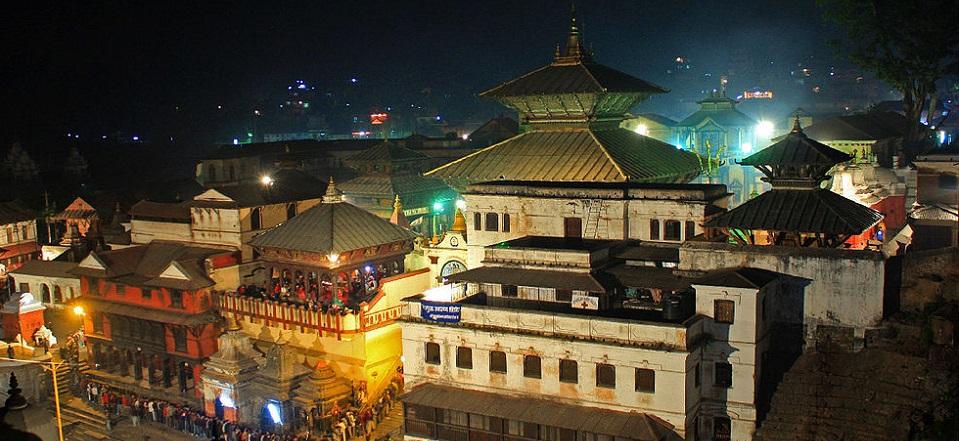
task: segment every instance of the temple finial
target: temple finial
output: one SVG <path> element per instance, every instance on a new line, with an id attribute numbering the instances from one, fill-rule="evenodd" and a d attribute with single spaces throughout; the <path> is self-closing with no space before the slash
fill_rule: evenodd
<path id="1" fill-rule="evenodd" d="M 335 186 L 334 178 L 330 176 L 327 189 L 325 194 L 322 199 L 322 203 L 338 203 L 343 201 L 342 194 Z"/>
<path id="2" fill-rule="evenodd" d="M 798 113 L 795 117 L 793 127 L 791 132 L 794 133 L 799 133 L 799 134 L 803 133 L 800 121 L 800 119 Z"/>
<path id="3" fill-rule="evenodd" d="M 582 44 L 580 39 L 579 30 L 576 17 L 575 3 L 571 3 L 571 22 L 566 51 L 566 56 L 572 58 L 580 58 L 583 54 Z"/>
<path id="4" fill-rule="evenodd" d="M 391 223 L 408 228 L 411 226 L 403 211 L 403 205 L 401 201 L 400 197 L 397 193 L 395 196 L 393 207 L 394 209 L 391 215 L 390 220 Z"/>

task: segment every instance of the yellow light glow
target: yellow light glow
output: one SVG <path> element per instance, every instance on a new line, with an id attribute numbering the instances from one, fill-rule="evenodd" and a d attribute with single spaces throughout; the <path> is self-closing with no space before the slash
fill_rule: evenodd
<path id="1" fill-rule="evenodd" d="M 649 134 L 649 130 L 648 125 L 640 123 L 642 124 L 638 124 L 634 130 L 637 134 L 644 136 L 648 136 Z"/>
<path id="2" fill-rule="evenodd" d="M 273 182 L 272 178 L 270 176 L 266 175 L 263 175 L 260 180 L 262 184 L 268 186 L 272 184 Z"/>
<path id="3" fill-rule="evenodd" d="M 775 125 L 769 121 L 763 120 L 758 123 L 756 127 L 756 134 L 758 137 L 766 139 L 771 138 L 775 130 Z"/>
<path id="4" fill-rule="evenodd" d="M 78 316 L 84 316 L 85 312 L 83 307 L 79 305 L 73 307 L 73 313 Z"/>
<path id="5" fill-rule="evenodd" d="M 339 255 L 334 253 L 332 253 L 327 256 L 328 260 L 332 263 L 336 263 L 338 261 L 339 257 Z"/>

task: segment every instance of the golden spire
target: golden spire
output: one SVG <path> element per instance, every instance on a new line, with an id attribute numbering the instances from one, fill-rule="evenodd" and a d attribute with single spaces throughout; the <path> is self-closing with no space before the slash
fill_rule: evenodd
<path id="1" fill-rule="evenodd" d="M 465 217 L 458 206 L 455 211 L 453 224 L 449 231 L 454 232 L 458 232 L 462 234 L 465 234 L 467 230 L 466 225 Z"/>
<path id="2" fill-rule="evenodd" d="M 564 65 L 571 64 L 577 64 L 589 59 L 590 55 L 584 50 L 576 18 L 575 4 L 571 4 L 571 16 L 570 29 L 567 40 L 566 50 L 564 55 L 560 55 L 559 50 L 556 50 L 554 64 Z"/>
<path id="3" fill-rule="evenodd" d="M 411 227 L 408 220 L 403 212 L 403 205 L 400 198 L 398 194 L 397 194 L 394 201 L 393 208 L 394 208 L 390 218 L 390 222 L 396 225 L 402 226 L 407 228 Z"/>
<path id="4" fill-rule="evenodd" d="M 342 193 L 335 186 L 334 178 L 331 176 L 328 182 L 328 186 L 325 194 L 322 199 L 322 203 L 336 203 L 343 202 Z"/>
<path id="5" fill-rule="evenodd" d="M 791 133 L 803 134 L 801 133 L 803 133 L 800 121 L 799 115 L 797 113 L 794 120 L 794 124 Z"/>

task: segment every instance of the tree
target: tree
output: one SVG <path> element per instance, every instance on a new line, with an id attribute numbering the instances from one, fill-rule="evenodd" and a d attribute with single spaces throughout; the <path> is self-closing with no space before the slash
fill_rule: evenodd
<path id="1" fill-rule="evenodd" d="M 903 111 L 911 124 L 904 143 L 907 159 L 912 159 L 928 132 L 920 122 L 922 111 L 936 95 L 936 82 L 959 68 L 959 32 L 955 29 L 959 18 L 959 0 L 817 0 L 826 20 L 838 26 L 846 37 L 832 42 L 856 64 L 903 93 Z"/>
<path id="2" fill-rule="evenodd" d="M 8 153 L 3 164 L 6 174 L 15 181 L 26 183 L 36 182 L 39 178 L 39 170 L 36 164 L 25 150 L 21 147 L 20 143 L 14 143 Z"/>
<path id="3" fill-rule="evenodd" d="M 88 165 L 86 161 L 80 153 L 77 147 L 73 146 L 70 150 L 69 154 L 64 164 L 64 172 L 69 178 L 78 181 L 82 181 L 87 177 Z"/>

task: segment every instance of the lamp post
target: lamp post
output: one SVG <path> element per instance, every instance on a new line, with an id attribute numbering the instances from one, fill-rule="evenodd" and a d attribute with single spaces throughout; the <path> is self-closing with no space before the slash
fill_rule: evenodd
<path id="1" fill-rule="evenodd" d="M 66 362 L 64 361 L 46 361 L 24 360 L 0 357 L 0 360 L 37 364 L 46 371 L 51 372 L 53 379 L 53 385 L 55 404 L 56 418 L 57 422 L 58 436 L 58 441 L 64 441 L 62 422 L 58 387 L 57 372 L 60 367 Z"/>

